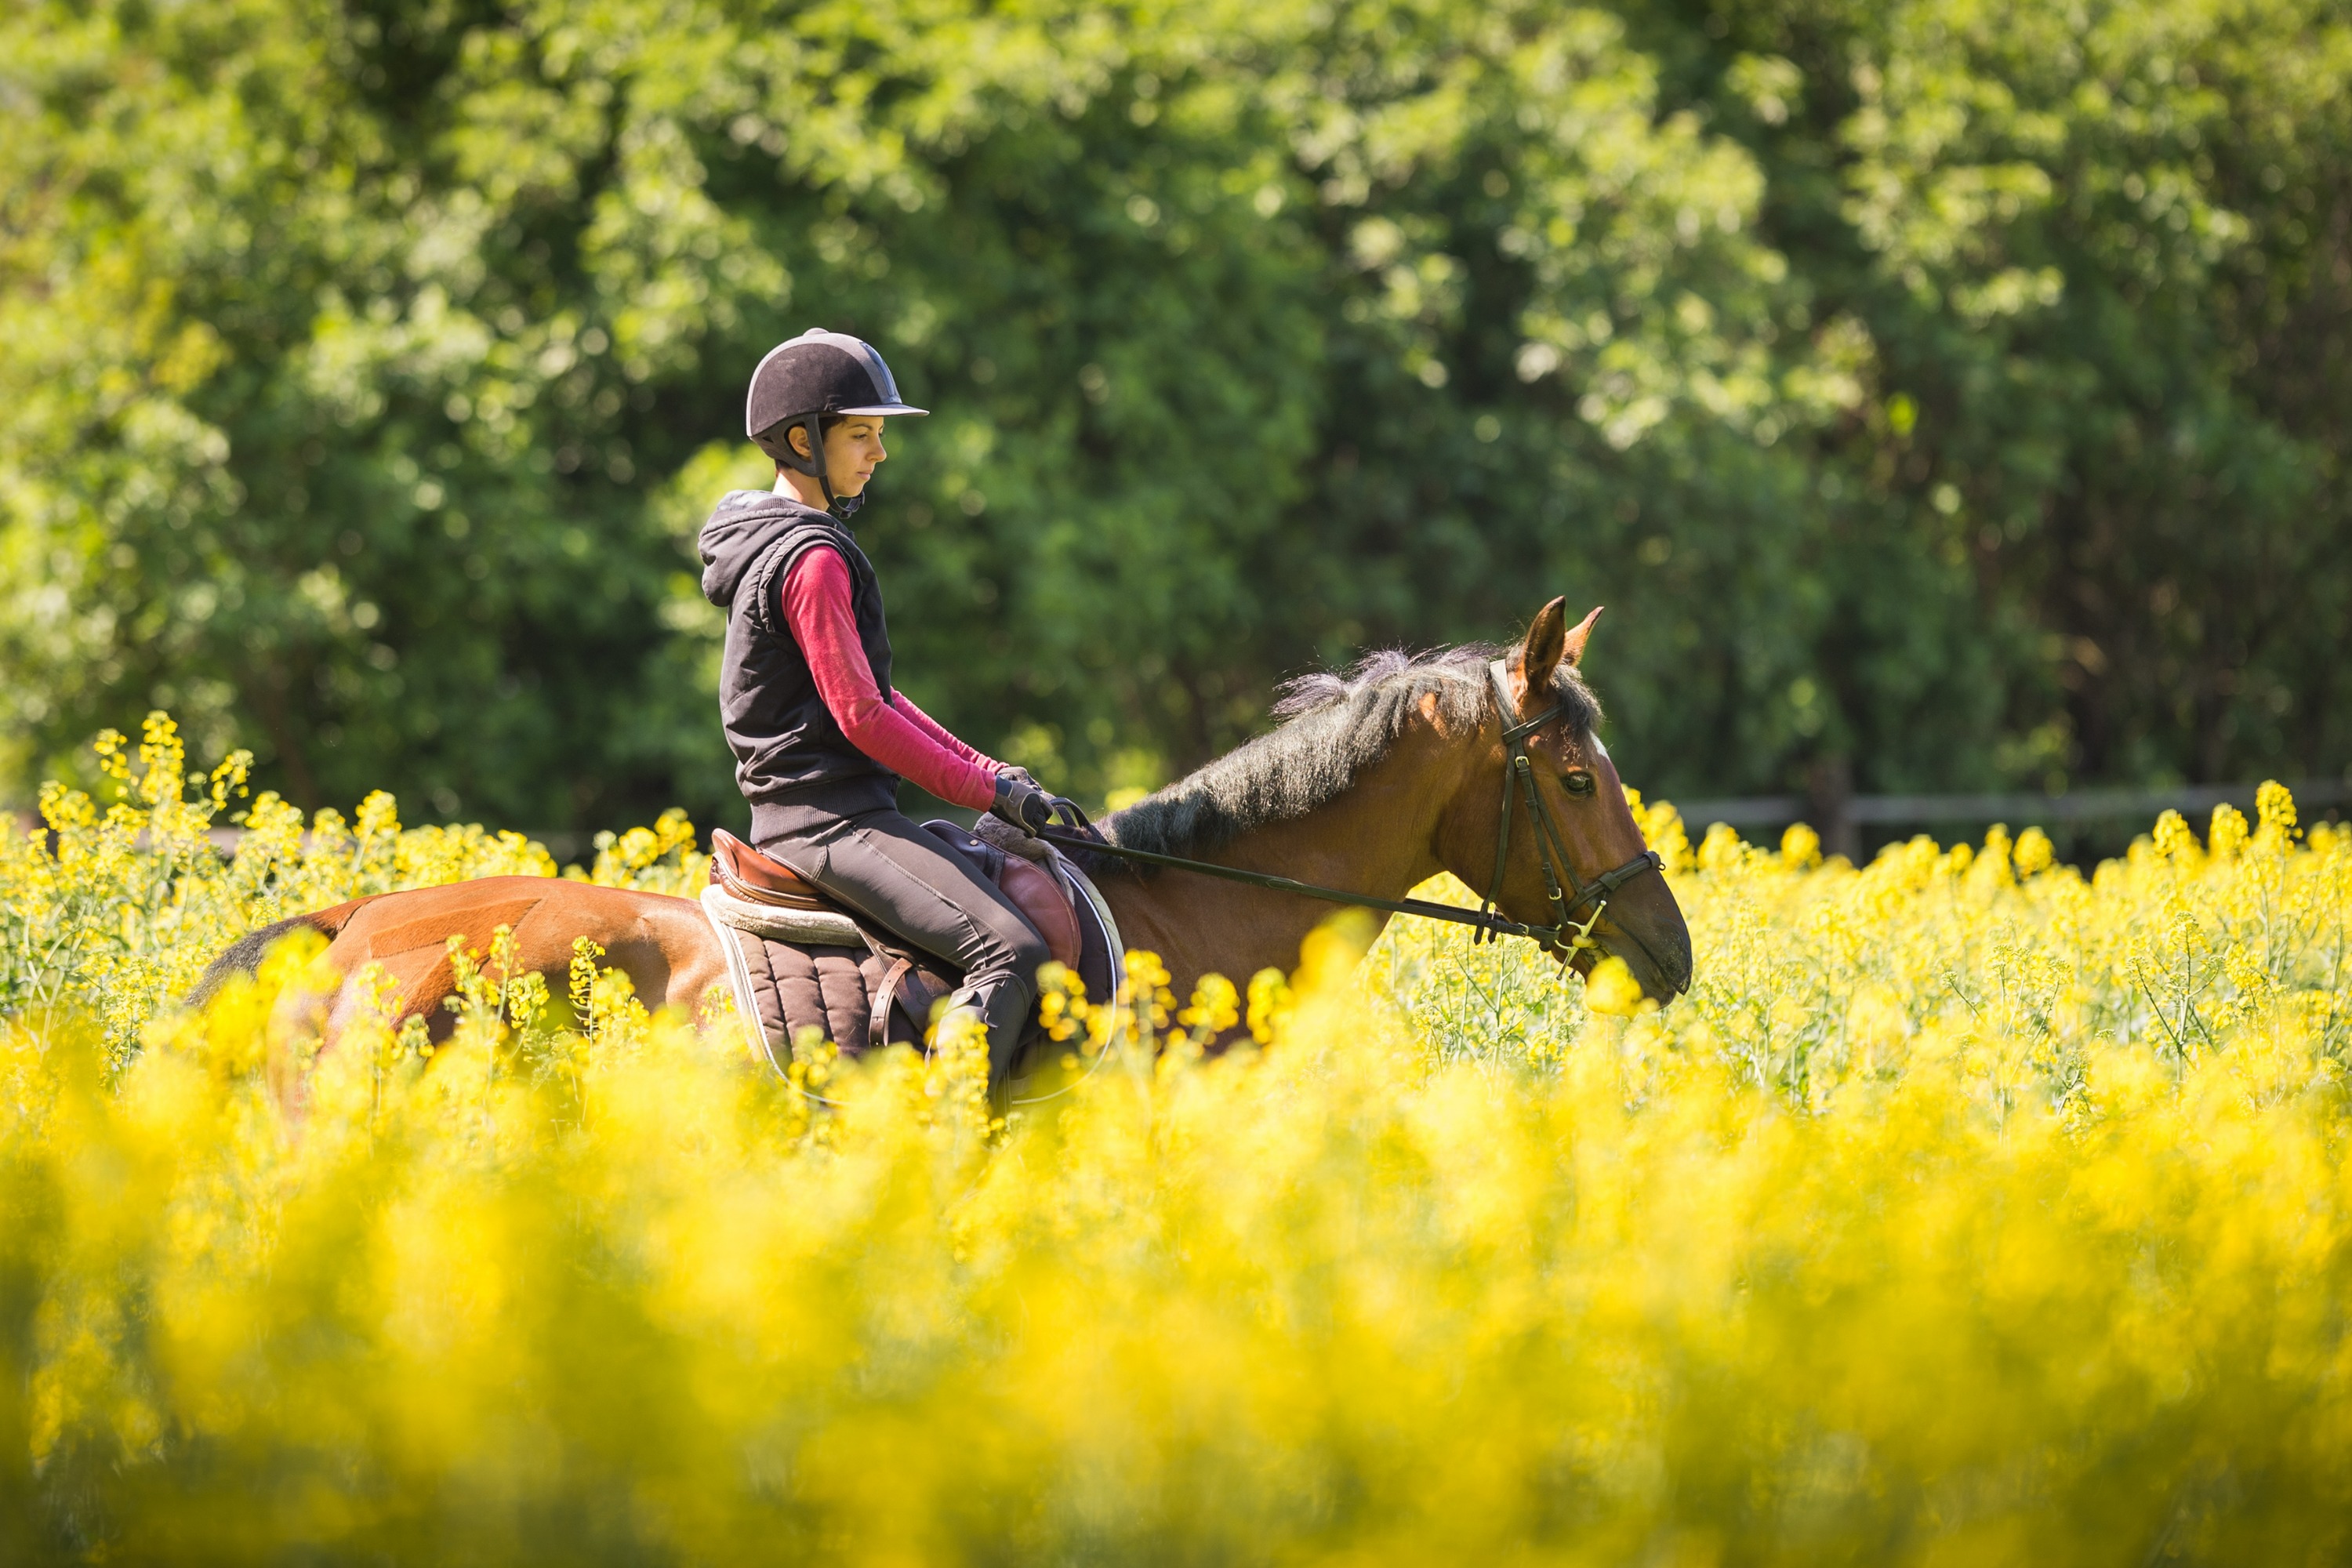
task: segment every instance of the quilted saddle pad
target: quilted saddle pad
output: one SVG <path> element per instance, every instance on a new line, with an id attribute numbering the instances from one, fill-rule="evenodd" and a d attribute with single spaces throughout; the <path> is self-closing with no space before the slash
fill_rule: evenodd
<path id="1" fill-rule="evenodd" d="M 812 1029 L 851 1057 L 897 1042 L 921 1046 L 936 1008 L 961 984 L 961 973 L 944 961 L 909 947 L 877 926 L 836 910 L 782 909 L 748 902 L 715 884 L 704 889 L 700 900 L 727 954 L 737 1005 L 751 1051 L 781 1073 L 790 1062 L 792 1042 Z M 1098 891 L 1077 868 L 1055 854 L 1047 868 L 1070 893 L 1081 939 L 1077 971 L 1089 997 L 1109 996 L 1123 960 L 1113 920 Z M 994 879 L 1005 852 L 949 822 L 924 824 Z M 1024 1046 L 1040 1037 L 1034 1024 Z"/>

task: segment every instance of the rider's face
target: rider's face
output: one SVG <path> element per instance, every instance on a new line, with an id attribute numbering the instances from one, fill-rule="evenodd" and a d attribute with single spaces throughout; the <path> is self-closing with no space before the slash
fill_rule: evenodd
<path id="1" fill-rule="evenodd" d="M 883 439 L 884 419 L 880 416 L 853 416 L 832 426 L 824 436 L 827 477 L 836 496 L 846 498 L 861 495 L 875 469 L 887 457 Z"/>

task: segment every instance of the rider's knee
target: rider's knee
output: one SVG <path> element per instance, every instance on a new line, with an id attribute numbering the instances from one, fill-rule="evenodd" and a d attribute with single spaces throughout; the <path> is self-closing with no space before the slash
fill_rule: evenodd
<path id="1" fill-rule="evenodd" d="M 1005 929 L 997 933 L 997 945 L 1002 951 L 1002 965 L 1024 990 L 1037 990 L 1037 972 L 1054 957 L 1045 944 L 1045 939 L 1024 925 L 1018 930 Z M 990 969 L 995 969 L 995 963 L 990 963 Z"/>
<path id="2" fill-rule="evenodd" d="M 1009 965 L 1013 974 L 1024 987 L 1034 990 L 1038 970 L 1051 960 L 1051 953 L 1044 939 L 1025 927 L 1013 942 Z"/>

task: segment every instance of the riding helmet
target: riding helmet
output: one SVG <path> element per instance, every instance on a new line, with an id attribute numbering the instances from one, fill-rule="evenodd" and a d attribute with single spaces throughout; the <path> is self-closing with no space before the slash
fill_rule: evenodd
<path id="1" fill-rule="evenodd" d="M 835 499 L 824 468 L 821 422 L 827 417 L 852 416 L 922 416 L 929 411 L 904 403 L 887 363 L 872 346 L 855 336 L 813 329 L 770 350 L 755 370 L 747 396 L 746 426 L 748 437 L 774 460 L 818 479 L 829 501 L 841 510 L 853 509 L 856 498 L 845 502 Z M 814 457 L 803 458 L 791 446 L 788 434 L 794 426 L 805 426 Z"/>

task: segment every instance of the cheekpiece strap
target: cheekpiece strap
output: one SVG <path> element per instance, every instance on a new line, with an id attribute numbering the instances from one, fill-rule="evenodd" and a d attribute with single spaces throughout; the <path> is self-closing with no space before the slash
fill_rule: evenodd
<path id="1" fill-rule="evenodd" d="M 1515 780 L 1525 789 L 1531 829 L 1536 835 L 1549 894 L 1557 917 L 1564 920 L 1561 894 L 1552 869 L 1552 846 L 1547 841 L 1549 826 L 1525 765 L 1524 738 L 1559 714 L 1558 704 L 1529 719 L 1512 723 L 1516 709 L 1504 660 L 1495 658 L 1488 667 L 1507 753 L 1502 777 L 1494 868 L 1480 913 L 1491 916 L 1496 909 L 1507 868 L 1507 852 L 1515 807 Z M 1491 930 L 1474 935 L 1474 941 L 1493 936 Z"/>

